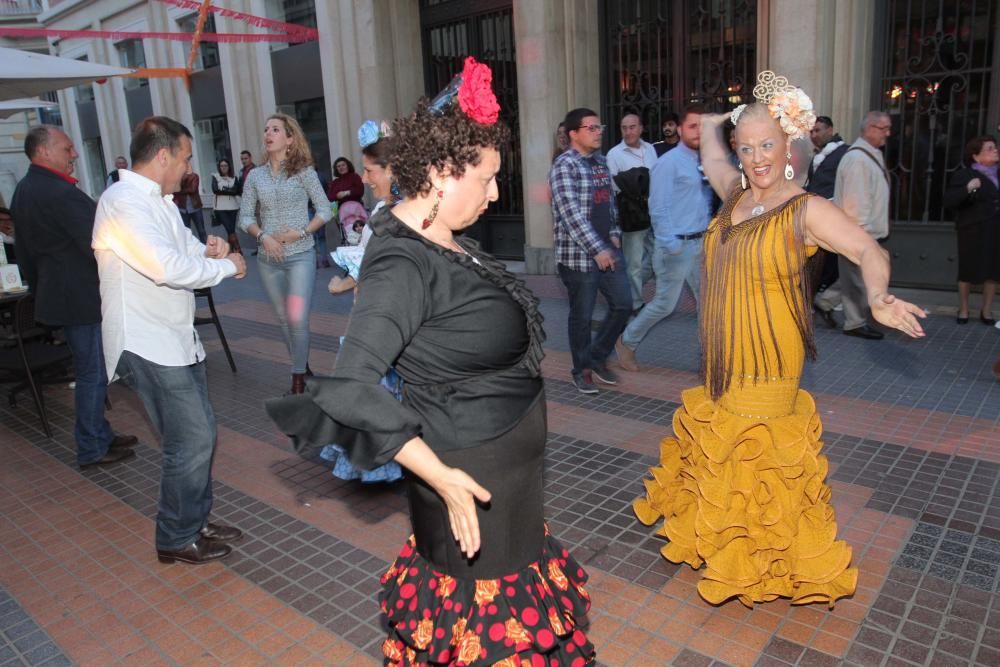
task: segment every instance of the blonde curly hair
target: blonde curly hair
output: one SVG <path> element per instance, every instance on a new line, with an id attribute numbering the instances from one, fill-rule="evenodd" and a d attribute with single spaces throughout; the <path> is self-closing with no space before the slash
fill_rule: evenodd
<path id="1" fill-rule="evenodd" d="M 276 112 L 268 117 L 265 122 L 272 120 L 277 120 L 283 123 L 286 135 L 292 142 L 288 149 L 284 164 L 285 171 L 288 176 L 296 174 L 314 164 L 310 148 L 305 138 L 303 130 L 296 119 L 284 113 Z"/>

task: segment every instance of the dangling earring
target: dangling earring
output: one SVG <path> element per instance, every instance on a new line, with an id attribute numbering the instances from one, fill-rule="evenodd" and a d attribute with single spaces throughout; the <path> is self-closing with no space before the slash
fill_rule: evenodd
<path id="1" fill-rule="evenodd" d="M 390 183 L 390 193 L 392 197 L 396 200 L 401 199 L 401 192 L 399 188 L 398 184 L 394 179 Z"/>
<path id="2" fill-rule="evenodd" d="M 431 226 L 435 219 L 439 209 L 440 202 L 444 194 L 442 190 L 437 190 L 436 196 L 437 198 L 428 216 L 422 221 L 421 228 L 425 230 Z"/>
<path id="3" fill-rule="evenodd" d="M 790 180 L 794 179 L 795 175 L 794 170 L 790 162 L 791 158 L 790 152 L 786 153 L 786 158 L 787 162 L 784 171 L 784 176 L 786 180 Z"/>
<path id="4" fill-rule="evenodd" d="M 743 190 L 747 189 L 748 185 L 747 184 L 747 179 L 744 171 L 741 162 L 739 164 L 739 168 L 741 180 L 741 186 Z"/>

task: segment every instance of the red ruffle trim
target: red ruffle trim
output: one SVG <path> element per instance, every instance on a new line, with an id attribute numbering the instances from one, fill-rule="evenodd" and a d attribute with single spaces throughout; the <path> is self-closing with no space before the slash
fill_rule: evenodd
<path id="1" fill-rule="evenodd" d="M 488 665 L 507 667 L 582 667 L 594 661 L 595 649 L 578 625 L 590 608 L 590 598 L 584 587 L 588 577 L 583 569 L 546 529 L 542 558 L 519 572 L 496 579 L 457 579 L 435 570 L 416 550 L 414 538 L 410 537 L 395 562 L 382 577 L 381 607 L 389 625 L 389 636 L 382 645 L 388 667 L 444 665 L 456 667 L 484 667 Z"/>

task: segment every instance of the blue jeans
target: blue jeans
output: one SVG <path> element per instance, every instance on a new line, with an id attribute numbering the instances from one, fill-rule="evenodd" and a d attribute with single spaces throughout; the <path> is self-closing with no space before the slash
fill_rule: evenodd
<path id="1" fill-rule="evenodd" d="M 653 298 L 627 327 L 622 337 L 622 342 L 631 349 L 635 349 L 647 334 L 650 329 L 673 312 L 678 302 L 685 281 L 694 293 L 696 300 L 700 298 L 700 277 L 703 253 L 703 242 L 701 238 L 690 240 L 678 240 L 669 248 L 665 248 L 658 244 L 653 255 L 653 270 L 656 282 L 656 290 Z"/>
<path id="2" fill-rule="evenodd" d="M 156 549 L 177 550 L 196 541 L 200 530 L 206 525 L 213 501 L 211 471 L 217 436 L 215 415 L 208 395 L 205 362 L 185 366 L 161 366 L 127 351 L 123 351 L 116 370 L 123 382 L 139 395 L 153 425 L 161 435 L 162 461 L 159 507 L 156 519 Z"/>
<path id="3" fill-rule="evenodd" d="M 103 351 L 101 323 L 82 325 L 69 325 L 62 328 L 73 355 L 75 379 L 74 401 L 75 405 L 75 425 L 74 432 L 77 449 L 77 461 L 79 465 L 90 464 L 102 458 L 106 453 L 114 435 L 110 425 L 105 416 L 105 401 L 108 385 Z"/>
<path id="4" fill-rule="evenodd" d="M 308 362 L 310 342 L 309 318 L 316 273 L 315 251 L 311 248 L 306 251 L 286 256 L 283 261 L 275 261 L 267 258 L 263 252 L 258 254 L 258 264 L 262 282 L 279 320 L 292 361 L 292 373 L 305 373 Z"/>
<path id="5" fill-rule="evenodd" d="M 560 277 L 568 291 L 570 307 L 568 322 L 569 341 L 573 365 L 573 375 L 579 375 L 583 370 L 593 369 L 595 365 L 602 365 L 610 354 L 618 337 L 624 328 L 631 313 L 632 296 L 621 253 L 616 251 L 616 266 L 615 270 L 601 271 L 596 268 L 589 272 L 576 271 L 561 264 L 557 266 Z M 603 295 L 608 305 L 608 313 L 599 330 L 592 338 L 591 323 L 598 292 Z"/>
<path id="6" fill-rule="evenodd" d="M 653 235 L 651 228 L 642 231 L 630 232 L 622 232 L 622 251 L 626 265 L 626 270 L 632 294 L 632 305 L 633 311 L 643 306 L 642 287 L 653 276 L 652 257 L 654 252 Z"/>

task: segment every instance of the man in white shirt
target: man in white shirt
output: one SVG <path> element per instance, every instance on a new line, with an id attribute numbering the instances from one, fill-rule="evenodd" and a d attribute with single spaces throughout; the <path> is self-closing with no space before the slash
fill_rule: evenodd
<path id="1" fill-rule="evenodd" d="M 622 250 L 626 265 L 626 271 L 632 294 L 632 307 L 635 314 L 644 304 L 641 293 L 643 284 L 652 277 L 653 237 L 648 212 L 648 173 L 656 162 L 657 156 L 653 145 L 642 139 L 643 126 L 638 115 L 629 112 L 621 121 L 622 141 L 608 151 L 606 159 L 615 194 L 618 198 L 619 224 L 622 229 Z M 633 169 L 646 169 L 645 216 L 630 215 L 630 206 L 623 206 L 622 191 L 616 176 Z"/>
<path id="2" fill-rule="evenodd" d="M 149 117 L 136 126 L 130 148 L 133 170 L 121 170 L 119 182 L 106 190 L 98 204 L 92 242 L 99 269 L 102 304 L 102 331 L 108 378 L 118 376 L 141 397 L 151 421 L 161 435 L 162 463 L 159 509 L 156 521 L 156 547 L 160 562 L 204 563 L 227 556 L 232 549 L 226 544 L 243 536 L 238 529 L 207 522 L 212 503 L 211 467 L 216 441 L 216 422 L 207 391 L 205 353 L 194 326 L 194 289 L 215 286 L 230 275 L 240 279 L 246 274 L 245 260 L 222 239 L 211 235 L 203 245 L 186 228 L 170 194 L 178 190 L 191 158 L 191 134 L 186 127 L 167 117 Z"/>
<path id="3" fill-rule="evenodd" d="M 833 201 L 852 219 L 876 240 L 883 240 L 889 236 L 889 178 L 882 151 L 891 133 L 892 122 L 888 114 L 880 111 L 870 111 L 864 117 L 860 136 L 843 156 L 837 169 Z M 836 283 L 817 295 L 814 301 L 816 307 L 829 313 L 839 301 L 843 305 L 844 317 L 843 334 L 871 340 L 881 340 L 885 334 L 867 323 L 868 306 L 866 289 L 858 266 L 841 256 L 838 260 L 838 279 Z"/>

